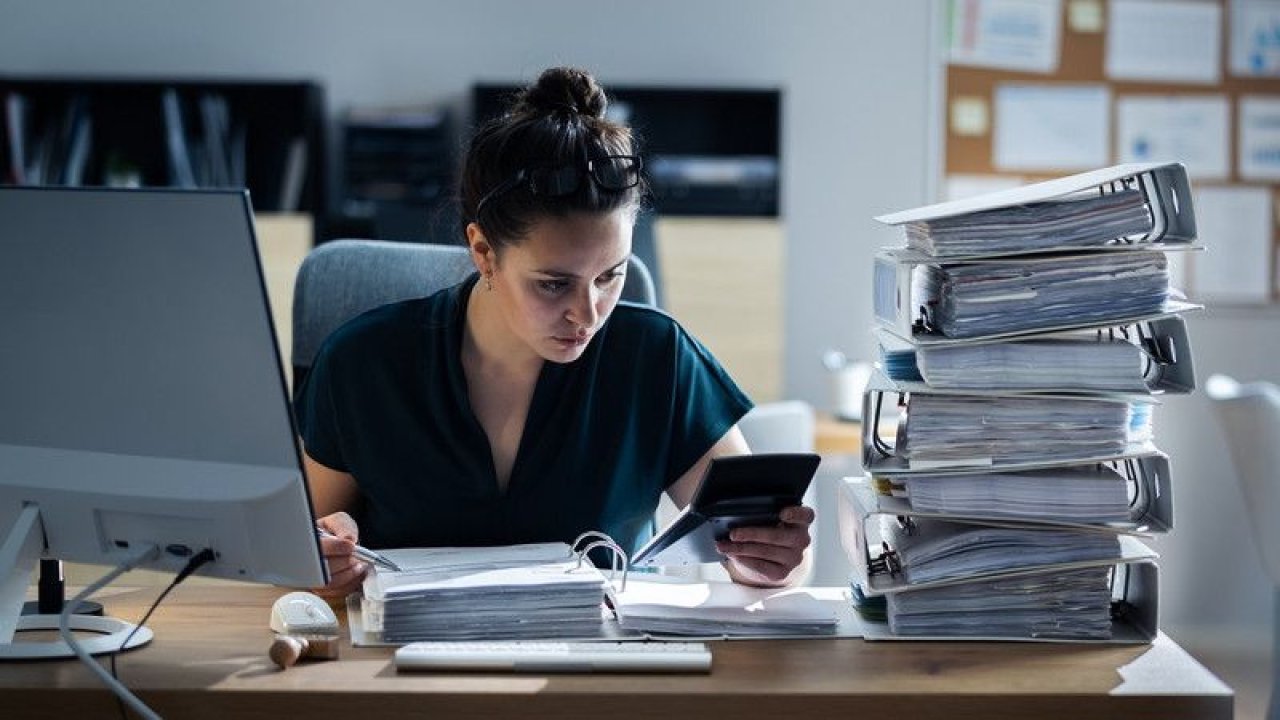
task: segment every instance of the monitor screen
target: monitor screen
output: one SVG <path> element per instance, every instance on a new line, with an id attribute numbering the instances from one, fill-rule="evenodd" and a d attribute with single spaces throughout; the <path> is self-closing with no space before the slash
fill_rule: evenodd
<path id="1" fill-rule="evenodd" d="M 254 236 L 250 201 L 244 191 L 210 191 L 0 187 L 0 543 L 38 511 L 40 554 L 66 560 L 110 565 L 150 544 L 161 551 L 145 568 L 175 572 L 196 552 L 210 548 L 217 555 L 199 574 L 295 586 L 321 586 L 324 574 Z M 0 580 L 11 579 L 26 568 L 0 567 Z"/>

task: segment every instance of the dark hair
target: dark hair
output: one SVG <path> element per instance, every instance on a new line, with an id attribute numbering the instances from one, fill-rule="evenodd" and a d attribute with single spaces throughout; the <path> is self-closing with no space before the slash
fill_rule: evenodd
<path id="1" fill-rule="evenodd" d="M 480 201 L 521 170 L 579 164 L 592 157 L 635 154 L 633 135 L 629 127 L 604 118 L 609 103 L 603 90 L 588 72 L 575 68 L 559 67 L 543 71 L 535 83 L 515 95 L 507 112 L 480 125 L 472 137 L 461 167 L 458 195 L 463 235 L 468 224 L 476 221 L 495 248 L 520 241 L 538 219 L 546 216 L 563 217 L 574 212 L 608 212 L 625 206 L 639 206 L 644 184 L 624 190 L 604 190 L 584 177 L 574 192 L 556 197 L 531 193 L 524 182 L 485 200 L 481 215 Z"/>

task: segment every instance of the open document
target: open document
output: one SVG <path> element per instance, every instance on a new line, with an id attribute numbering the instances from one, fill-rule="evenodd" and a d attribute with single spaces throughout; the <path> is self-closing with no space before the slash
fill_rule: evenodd
<path id="1" fill-rule="evenodd" d="M 656 576 L 652 580 L 634 575 L 621 591 L 616 584 L 611 600 L 621 629 L 648 634 L 711 637 L 746 637 L 827 635 L 837 632 L 837 616 L 830 604 L 819 601 L 803 588 L 753 588 L 730 582 L 675 582 Z"/>

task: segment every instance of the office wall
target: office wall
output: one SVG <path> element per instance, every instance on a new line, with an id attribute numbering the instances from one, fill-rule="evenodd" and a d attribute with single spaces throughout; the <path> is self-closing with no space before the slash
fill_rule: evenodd
<path id="1" fill-rule="evenodd" d="M 462 103 L 473 81 L 530 78 L 543 66 L 568 62 L 592 68 L 604 82 L 785 87 L 783 202 L 787 242 L 785 394 L 826 406 L 825 385 L 818 356 L 827 346 L 870 358 L 869 262 L 873 249 L 898 238 L 869 219 L 876 214 L 927 202 L 936 162 L 931 115 L 931 2 L 820 0 L 650 0 L 625 3 L 600 0 L 473 0 L 453 2 L 414 0 L 223 0 L 203 3 L 184 0 L 41 0 L 0 0 L 0 73 L 313 77 L 325 82 L 332 109 L 354 104 Z M 1197 628 L 1227 628 L 1227 635 L 1266 645 L 1270 594 L 1240 518 L 1243 504 L 1222 467 L 1223 443 L 1210 422 L 1205 398 L 1171 400 L 1158 414 L 1158 436 L 1174 457 L 1177 529 L 1165 542 L 1163 623 L 1175 636 L 1212 633 Z M 1230 370 L 1246 378 L 1278 374 L 1280 313 L 1241 313 L 1211 314 L 1192 321 L 1199 370 Z"/>
<path id="2" fill-rule="evenodd" d="M 528 79 L 550 64 L 571 63 L 591 68 L 605 82 L 784 87 L 784 212 L 788 238 L 786 392 L 792 396 L 825 401 L 818 354 L 829 345 L 863 356 L 869 352 L 868 255 L 894 236 L 871 221 L 872 215 L 925 200 L 928 2 L 849 3 L 838 0 L 661 0 L 634 2 L 575 0 L 373 1 L 298 0 L 193 2 L 161 0 L 51 0 L 39 3 L 0 0 L 0 72 L 316 77 L 326 84 L 330 106 L 463 102 L 474 80 Z"/>

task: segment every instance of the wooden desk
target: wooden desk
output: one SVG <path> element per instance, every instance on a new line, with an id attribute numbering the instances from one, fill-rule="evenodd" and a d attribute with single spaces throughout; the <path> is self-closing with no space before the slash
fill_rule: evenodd
<path id="1" fill-rule="evenodd" d="M 855 639 L 716 642 L 712 674 L 695 676 L 623 675 L 573 675 L 551 676 L 462 674 L 397 675 L 388 649 L 343 647 L 339 661 L 303 664 L 278 672 L 266 657 L 268 608 L 282 590 L 247 585 L 177 588 L 149 621 L 157 635 L 150 645 L 119 657 L 121 679 L 165 718 L 266 718 L 309 715 L 328 718 L 624 718 L 699 718 L 766 719 L 815 717 L 930 719 L 983 718 L 1162 718 L 1231 719 L 1233 708 L 1232 692 L 1166 636 L 1151 646 L 1132 647 L 1005 643 L 868 643 Z M 0 665 L 0 707 L 5 718 L 116 717 L 114 698 L 77 660 Z M 152 588 L 102 598 L 109 613 L 135 620 L 158 591 Z"/>

